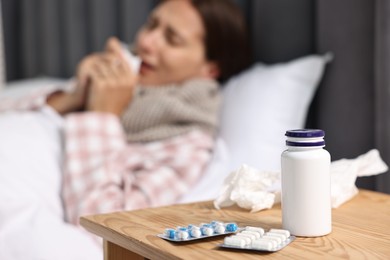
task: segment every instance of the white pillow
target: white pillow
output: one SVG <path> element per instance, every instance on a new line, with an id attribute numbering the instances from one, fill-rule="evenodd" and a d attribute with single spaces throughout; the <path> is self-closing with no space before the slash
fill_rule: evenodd
<path id="1" fill-rule="evenodd" d="M 289 62 L 272 65 L 256 64 L 251 68 L 234 77 L 225 85 L 223 90 L 224 100 L 221 112 L 221 128 L 214 151 L 213 157 L 200 181 L 177 202 L 185 203 L 203 200 L 211 200 L 216 198 L 220 192 L 224 181 L 231 171 L 236 170 L 244 163 L 261 170 L 267 170 L 280 171 L 280 156 L 285 147 L 285 131 L 291 129 L 304 128 L 308 109 L 323 73 L 325 65 L 331 58 L 331 54 L 323 55 L 313 55 L 294 60 Z"/>
<path id="2" fill-rule="evenodd" d="M 229 170 L 235 170 L 244 163 L 261 170 L 271 170 L 280 171 L 280 155 L 285 148 L 285 130 L 304 128 L 308 109 L 323 73 L 325 65 L 331 58 L 330 54 L 324 55 L 311 55 L 288 62 L 271 65 L 257 64 L 232 79 L 225 85 L 223 93 L 224 99 L 221 114 L 221 126 L 220 135 L 226 142 L 230 155 Z"/>
<path id="3" fill-rule="evenodd" d="M 25 95 L 34 90 L 52 86 L 61 85 L 69 81 L 67 80 L 69 79 L 54 78 L 50 77 L 39 77 L 35 78 L 29 78 L 18 80 L 7 82 L 2 92 L 0 92 L 0 97 L 9 97 L 16 98 Z"/>

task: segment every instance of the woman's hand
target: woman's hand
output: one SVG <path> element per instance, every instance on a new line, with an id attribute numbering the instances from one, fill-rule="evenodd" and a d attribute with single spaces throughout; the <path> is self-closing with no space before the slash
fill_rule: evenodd
<path id="1" fill-rule="evenodd" d="M 122 53 L 122 48 L 119 41 L 115 38 L 110 38 L 107 43 L 105 52 L 91 56 L 89 59 L 86 59 L 84 64 L 81 64 L 78 75 L 80 82 L 88 86 L 89 92 L 86 108 L 87 110 L 92 111 L 105 112 L 112 113 L 119 116 L 125 109 L 131 101 L 133 96 L 134 88 L 137 82 L 137 77 L 132 71 L 129 64 L 125 59 Z"/>
<path id="2" fill-rule="evenodd" d="M 58 91 L 53 93 L 49 95 L 46 102 L 50 106 L 60 114 L 63 115 L 67 113 L 82 110 L 85 106 L 87 95 L 87 91 L 86 86 L 82 86 L 78 83 L 76 87 L 72 92 L 68 92 Z"/>
<path id="3" fill-rule="evenodd" d="M 64 92 L 56 92 L 50 95 L 47 100 L 47 104 L 52 107 L 61 114 L 72 112 L 85 109 L 91 111 L 106 112 L 120 115 L 130 102 L 133 96 L 134 87 L 138 79 L 123 56 L 121 43 L 115 38 L 110 38 L 107 42 L 104 52 L 92 54 L 83 59 L 80 63 L 77 69 L 77 87 L 72 93 Z"/>

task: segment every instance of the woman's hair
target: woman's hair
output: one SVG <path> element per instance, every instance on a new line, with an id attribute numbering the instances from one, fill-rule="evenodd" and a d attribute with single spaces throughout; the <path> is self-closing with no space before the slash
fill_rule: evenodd
<path id="1" fill-rule="evenodd" d="M 206 52 L 206 59 L 210 61 L 216 62 L 220 70 L 219 81 L 224 82 L 234 75 L 238 73 L 249 66 L 251 62 L 251 53 L 249 44 L 248 33 L 244 17 L 239 7 L 230 0 L 189 0 L 190 2 L 200 15 L 205 29 L 205 37 L 204 41 Z"/>
<path id="2" fill-rule="evenodd" d="M 219 81 L 223 82 L 227 80 L 233 75 L 238 73 L 249 66 L 251 61 L 251 54 L 246 24 L 241 10 L 231 0 L 190 0 L 190 1 L 202 18 L 206 34 L 205 39 L 206 59 L 216 62 L 219 67 L 220 71 Z"/>

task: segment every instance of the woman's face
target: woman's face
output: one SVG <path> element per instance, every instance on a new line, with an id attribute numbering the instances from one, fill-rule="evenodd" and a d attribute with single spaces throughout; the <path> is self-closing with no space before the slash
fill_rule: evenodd
<path id="1" fill-rule="evenodd" d="M 218 75 L 218 70 L 215 64 L 206 60 L 204 43 L 205 31 L 201 18 L 196 9 L 186 0 L 171 0 L 164 2 L 155 9 L 150 16 L 146 24 L 142 27 L 137 36 L 136 42 L 136 46 L 138 54 L 142 60 L 139 79 L 142 85 L 157 85 L 173 83 L 179 83 L 192 78 L 197 77 L 216 78 Z"/>

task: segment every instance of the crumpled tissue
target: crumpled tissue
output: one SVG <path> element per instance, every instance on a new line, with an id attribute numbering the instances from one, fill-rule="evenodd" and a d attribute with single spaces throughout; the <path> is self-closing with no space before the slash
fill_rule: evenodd
<path id="1" fill-rule="evenodd" d="M 281 186 L 281 172 L 260 171 L 244 164 L 237 170 L 232 172 L 225 180 L 219 195 L 214 202 L 214 206 L 218 209 L 236 204 L 240 207 L 251 210 L 251 212 L 255 212 L 272 207 L 274 203 L 280 202 Z M 354 159 L 343 159 L 332 162 L 330 167 L 331 183 L 331 199 L 332 207 L 336 208 L 357 194 L 358 190 L 355 184 L 357 177 L 376 175 L 388 171 L 388 166 L 381 158 L 378 150 L 374 149 Z"/>

